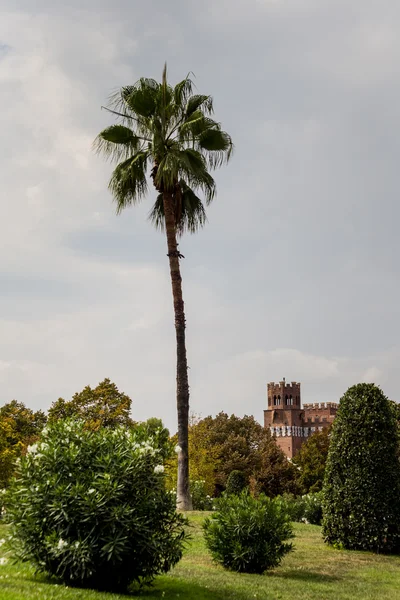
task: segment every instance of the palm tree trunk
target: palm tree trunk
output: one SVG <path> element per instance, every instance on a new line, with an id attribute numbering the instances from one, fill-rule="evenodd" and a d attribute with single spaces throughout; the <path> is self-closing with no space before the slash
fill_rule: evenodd
<path id="1" fill-rule="evenodd" d="M 168 252 L 173 297 L 177 350 L 177 405 L 178 427 L 178 467 L 177 490 L 177 508 L 184 510 L 192 510 L 192 504 L 189 486 L 189 463 L 188 440 L 189 410 L 189 395 L 188 372 L 185 338 L 186 323 L 182 290 L 182 281 L 180 269 L 178 246 L 176 238 L 176 232 L 174 210 L 173 194 L 163 191 L 163 199 Z"/>

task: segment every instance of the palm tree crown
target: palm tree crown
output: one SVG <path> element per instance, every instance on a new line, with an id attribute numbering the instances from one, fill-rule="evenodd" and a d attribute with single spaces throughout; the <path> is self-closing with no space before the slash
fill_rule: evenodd
<path id="1" fill-rule="evenodd" d="M 117 206 L 117 212 L 140 201 L 148 192 L 148 175 L 152 178 L 155 187 L 159 194 L 150 212 L 149 218 L 157 228 L 165 229 L 163 197 L 163 191 L 173 195 L 176 234 L 180 235 L 186 231 L 193 233 L 205 224 L 206 216 L 204 204 L 197 194 L 201 193 L 207 206 L 212 201 L 216 190 L 215 182 L 209 171 L 228 161 L 233 149 L 232 139 L 211 116 L 213 112 L 213 102 L 211 96 L 193 94 L 193 83 L 188 76 L 174 87 L 168 85 L 165 66 L 161 84 L 152 79 L 142 78 L 134 85 L 123 87 L 111 97 L 107 110 L 115 114 L 120 122 L 103 130 L 95 139 L 95 149 L 118 164 L 112 174 L 109 187 Z"/>

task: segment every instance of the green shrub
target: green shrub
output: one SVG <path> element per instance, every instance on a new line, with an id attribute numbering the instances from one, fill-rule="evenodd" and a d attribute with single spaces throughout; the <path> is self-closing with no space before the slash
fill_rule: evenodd
<path id="1" fill-rule="evenodd" d="M 193 510 L 205 511 L 209 511 L 213 509 L 213 499 L 207 494 L 204 480 L 190 480 L 190 491 L 192 500 Z"/>
<path id="2" fill-rule="evenodd" d="M 276 501 L 280 503 L 289 516 L 291 521 L 311 523 L 312 524 L 321 525 L 322 521 L 322 492 L 311 494 L 300 496 L 295 496 L 292 494 L 286 494 L 276 497 Z"/>
<path id="3" fill-rule="evenodd" d="M 226 485 L 226 490 L 225 490 L 227 494 L 233 494 L 238 495 L 244 490 L 248 487 L 248 481 L 246 475 L 242 471 L 238 470 L 234 470 L 229 474 Z"/>
<path id="4" fill-rule="evenodd" d="M 246 491 L 239 496 L 233 495 L 226 495 L 216 500 L 216 512 L 204 521 L 204 535 L 207 546 L 214 560 L 226 568 L 234 571 L 261 574 L 267 569 L 277 566 L 284 555 L 292 549 L 292 544 L 285 541 L 293 537 L 289 516 L 280 503 L 263 495 L 256 498 L 250 496 Z"/>
<path id="5" fill-rule="evenodd" d="M 183 527 L 186 519 L 176 513 L 174 496 L 165 491 L 163 471 L 158 451 L 151 446 L 151 440 L 137 442 L 134 430 L 122 426 L 114 429 L 103 428 L 95 432 L 86 430 L 83 422 L 59 421 L 43 432 L 41 442 L 30 447 L 26 457 L 22 459 L 18 468 L 18 475 L 6 495 L 7 519 L 11 522 L 13 551 L 18 558 L 32 562 L 39 570 L 58 577 L 68 584 L 111 590 L 124 590 L 132 583 L 149 583 L 156 574 L 167 571 L 180 560 L 185 536 Z"/>
<path id="6" fill-rule="evenodd" d="M 283 510 L 288 514 L 291 521 L 300 522 L 304 520 L 304 516 L 305 504 L 304 500 L 302 496 L 295 496 L 292 494 L 284 494 L 281 496 L 277 496 L 276 501 L 281 504 Z"/>
<path id="7" fill-rule="evenodd" d="M 400 463 L 397 456 L 398 448 L 398 434 L 396 420 L 392 405 L 379 388 L 373 384 L 359 384 L 349 389 L 342 397 L 336 418 L 333 425 L 323 489 L 323 506 L 324 510 L 323 529 L 325 541 L 333 545 L 349 549 L 371 550 L 378 552 L 400 552 Z"/>
<path id="8" fill-rule="evenodd" d="M 323 512 L 322 503 L 322 492 L 308 494 L 302 497 L 303 505 L 303 517 L 305 521 L 311 524 L 317 525 L 321 525 L 322 521 Z"/>

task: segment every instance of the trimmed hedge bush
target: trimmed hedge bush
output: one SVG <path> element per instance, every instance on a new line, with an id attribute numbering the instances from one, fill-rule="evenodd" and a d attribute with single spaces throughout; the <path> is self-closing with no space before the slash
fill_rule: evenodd
<path id="1" fill-rule="evenodd" d="M 321 525 L 323 516 L 323 508 L 322 503 L 323 499 L 322 492 L 308 494 L 302 497 L 304 509 L 303 515 L 306 522 L 316 525 Z"/>
<path id="2" fill-rule="evenodd" d="M 262 495 L 257 498 L 250 496 L 246 491 L 239 496 L 235 495 L 226 495 L 216 500 L 216 512 L 205 520 L 203 527 L 206 544 L 214 560 L 228 569 L 239 572 L 254 573 L 262 574 L 266 569 L 275 567 L 279 564 L 283 556 L 292 550 L 292 545 L 286 541 L 293 537 L 292 529 L 289 516 L 280 502 Z"/>
<path id="3" fill-rule="evenodd" d="M 226 487 L 226 494 L 234 494 L 238 495 L 244 490 L 248 487 L 248 479 L 242 471 L 238 470 L 233 470 L 229 475 L 227 480 Z"/>
<path id="4" fill-rule="evenodd" d="M 323 506 L 324 510 L 323 531 L 325 541 L 333 545 L 349 549 L 368 550 L 379 552 L 400 552 L 400 463 L 398 459 L 398 429 L 392 404 L 375 384 L 359 384 L 350 388 L 341 399 L 337 415 L 333 425 L 323 490 Z"/>
<path id="5" fill-rule="evenodd" d="M 174 496 L 165 490 L 163 471 L 159 452 L 153 448 L 151 441 L 137 441 L 134 431 L 120 426 L 113 430 L 105 428 L 95 432 L 85 429 L 84 422 L 60 421 L 43 431 L 41 442 L 29 448 L 27 456 L 21 460 L 17 476 L 6 495 L 7 520 L 11 522 L 12 535 L 11 542 L 15 554 L 18 558 L 33 563 L 39 570 L 58 577 L 68 584 L 108 590 L 125 590 L 132 582 L 149 583 L 157 573 L 166 572 L 181 559 L 184 540 L 184 517 L 176 513 Z"/>

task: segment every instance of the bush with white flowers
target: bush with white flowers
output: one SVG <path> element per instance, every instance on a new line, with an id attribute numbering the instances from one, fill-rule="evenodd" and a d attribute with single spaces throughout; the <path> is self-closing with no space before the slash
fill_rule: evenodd
<path id="1" fill-rule="evenodd" d="M 7 492 L 5 500 L 7 520 L 11 523 L 11 542 L 15 556 L 32 563 L 41 571 L 57 576 L 69 584 L 109 590 L 126 590 L 132 582 L 148 583 L 159 573 L 166 572 L 181 559 L 185 536 L 184 517 L 176 513 L 174 497 L 165 490 L 162 457 L 149 440 L 138 439 L 134 431 L 121 427 L 112 430 L 105 428 L 95 432 L 88 431 L 82 422 L 61 421 L 45 429 L 39 442 L 30 447 L 18 467 L 17 476 Z"/>

